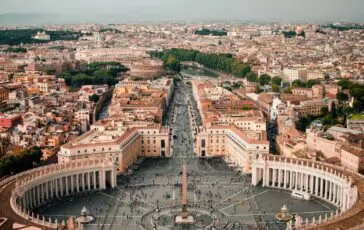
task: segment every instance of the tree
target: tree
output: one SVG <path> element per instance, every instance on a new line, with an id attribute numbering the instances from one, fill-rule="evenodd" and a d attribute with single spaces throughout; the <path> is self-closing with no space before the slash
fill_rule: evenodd
<path id="1" fill-rule="evenodd" d="M 338 85 L 342 87 L 342 89 L 349 89 L 349 88 L 352 84 L 353 83 L 348 80 L 344 78 L 341 78 L 338 83 Z"/>
<path id="2" fill-rule="evenodd" d="M 97 103 L 99 101 L 100 97 L 96 94 L 91 94 L 93 95 L 89 96 L 89 101 L 93 101 L 91 102 Z"/>
<path id="3" fill-rule="evenodd" d="M 271 80 L 271 76 L 270 76 L 267 74 L 262 74 L 259 78 L 259 82 L 261 86 L 263 86 L 269 84 L 269 83 Z"/>
<path id="4" fill-rule="evenodd" d="M 18 155 L 12 155 L 4 157 L 0 160 L 0 178 L 4 176 L 9 175 L 12 173 L 17 173 L 30 169 L 34 167 L 34 164 L 38 164 L 41 162 L 42 154 L 40 147 L 36 146 L 35 146 L 31 148 L 23 151 Z"/>
<path id="5" fill-rule="evenodd" d="M 290 87 L 286 87 L 288 88 L 285 88 L 283 92 L 287 94 L 292 94 L 291 88 Z"/>
<path id="6" fill-rule="evenodd" d="M 257 84 L 256 89 L 257 94 L 261 93 L 262 92 L 264 91 L 259 87 L 259 84 L 258 86 Z"/>
<path id="7" fill-rule="evenodd" d="M 238 89 L 242 86 L 241 85 L 239 82 L 235 82 L 232 86 L 233 89 Z"/>
<path id="8" fill-rule="evenodd" d="M 277 84 L 273 83 L 272 82 L 271 88 L 272 86 L 272 91 L 275 92 L 280 92 L 280 88 Z"/>
<path id="9" fill-rule="evenodd" d="M 304 87 L 307 85 L 301 81 L 297 79 L 298 80 L 294 80 L 292 83 L 292 87 L 296 88 L 297 87 Z"/>
<path id="10" fill-rule="evenodd" d="M 327 107 L 322 107 L 320 112 L 321 116 L 325 116 L 324 115 L 329 113 L 329 111 Z"/>
<path id="11" fill-rule="evenodd" d="M 171 54 L 166 58 L 166 60 L 164 64 L 165 68 L 172 71 L 179 72 L 181 67 L 180 68 L 180 63 L 176 56 Z"/>
<path id="12" fill-rule="evenodd" d="M 271 79 L 271 83 L 273 83 L 277 85 L 278 86 L 280 86 L 282 81 L 282 79 L 278 76 L 276 76 Z"/>
<path id="13" fill-rule="evenodd" d="M 347 101 L 348 99 L 348 95 L 342 92 L 338 92 L 340 93 L 337 93 L 336 98 L 340 101 Z"/>
<path id="14" fill-rule="evenodd" d="M 256 74 L 253 72 L 249 72 L 246 76 L 248 81 L 251 82 L 258 82 L 258 79 L 257 74 Z"/>
<path id="15" fill-rule="evenodd" d="M 320 80 L 316 79 L 310 79 L 312 80 L 308 80 L 306 84 L 306 88 L 312 88 L 313 85 L 320 85 L 321 84 Z"/>

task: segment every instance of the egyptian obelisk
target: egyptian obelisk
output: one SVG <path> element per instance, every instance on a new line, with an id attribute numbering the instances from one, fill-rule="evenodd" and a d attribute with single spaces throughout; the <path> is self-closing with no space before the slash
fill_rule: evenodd
<path id="1" fill-rule="evenodd" d="M 182 174 L 182 211 L 179 216 L 176 217 L 175 222 L 177 224 L 182 224 L 186 225 L 195 223 L 194 222 L 194 220 L 193 216 L 190 216 L 187 209 L 188 200 L 187 199 L 187 192 L 188 188 L 187 177 L 187 167 L 185 162 L 183 163 Z"/>

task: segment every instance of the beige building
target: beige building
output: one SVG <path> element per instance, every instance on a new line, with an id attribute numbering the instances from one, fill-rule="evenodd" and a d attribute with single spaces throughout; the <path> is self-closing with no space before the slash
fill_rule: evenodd
<path id="1" fill-rule="evenodd" d="M 118 175 L 125 172 L 127 168 L 131 166 L 139 157 L 170 157 L 170 143 L 169 128 L 167 127 L 154 126 L 150 127 L 125 129 L 124 127 L 97 126 L 97 129 L 91 130 L 79 137 L 62 146 L 58 154 L 58 161 L 61 163 L 67 162 L 73 160 L 89 158 L 102 158 L 111 157 L 117 166 Z"/>
<path id="2" fill-rule="evenodd" d="M 269 154 L 269 143 L 267 139 L 265 131 L 258 131 L 254 133 L 247 134 L 239 130 L 235 126 L 231 125 L 232 126 L 214 126 L 202 128 L 196 137 L 196 145 L 197 155 L 200 157 L 223 157 L 228 163 L 245 173 L 251 173 L 251 163 L 253 155 L 258 153 Z"/>
<path id="3" fill-rule="evenodd" d="M 301 82 L 306 82 L 307 80 L 307 69 L 297 68 L 284 68 L 283 71 L 283 80 L 292 84 L 293 81 L 298 80 L 303 81 Z"/>

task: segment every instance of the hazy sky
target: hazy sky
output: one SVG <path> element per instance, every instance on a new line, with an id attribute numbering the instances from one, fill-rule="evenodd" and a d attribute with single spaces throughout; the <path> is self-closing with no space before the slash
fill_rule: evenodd
<path id="1" fill-rule="evenodd" d="M 72 18 L 77 15 L 84 16 L 97 16 L 100 20 L 104 19 L 127 20 L 153 21 L 164 20 L 256 20 L 267 21 L 271 20 L 290 21 L 298 21 L 347 20 L 364 21 L 364 0 L 0 0 L 0 14 L 9 13 L 52 13 L 66 15 L 72 15 Z"/>

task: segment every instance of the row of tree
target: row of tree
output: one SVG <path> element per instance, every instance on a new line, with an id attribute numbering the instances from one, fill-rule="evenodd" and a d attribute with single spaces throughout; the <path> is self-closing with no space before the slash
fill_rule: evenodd
<path id="1" fill-rule="evenodd" d="M 298 34 L 294 31 L 284 31 L 282 32 L 285 38 L 290 38 L 298 36 L 305 37 L 305 32 L 303 31 Z"/>
<path id="2" fill-rule="evenodd" d="M 73 71 L 67 71 L 59 75 L 58 77 L 65 79 L 65 83 L 69 86 L 79 87 L 83 85 L 93 84 L 94 85 L 106 84 L 110 86 L 118 83 L 117 76 L 121 73 L 127 72 L 129 69 L 123 65 L 117 62 L 96 62 L 89 64 L 87 69 L 83 70 Z"/>
<path id="3" fill-rule="evenodd" d="M 11 155 L 4 157 L 0 159 L 0 178 L 4 177 L 5 176 L 18 173 L 32 168 L 39 164 L 41 162 L 42 154 L 40 147 L 36 146 L 29 149 L 23 151 L 19 154 L 17 155 Z"/>
<path id="4" fill-rule="evenodd" d="M 43 32 L 45 32 L 50 35 L 50 37 L 51 41 L 64 40 L 76 40 L 82 35 L 81 32 L 67 31 L 48 31 L 41 29 L 23 29 L 19 30 L 16 29 L 12 30 L 0 30 L 0 45 L 6 45 L 4 44 L 13 45 L 19 45 L 22 43 L 45 43 L 49 41 L 44 41 L 31 38 L 36 35 L 38 31 Z"/>
<path id="5" fill-rule="evenodd" d="M 195 50 L 177 49 L 171 49 L 169 50 L 160 52 L 156 51 L 153 51 L 149 53 L 151 56 L 159 58 L 163 60 L 165 68 L 168 70 L 176 71 L 180 71 L 181 67 L 180 61 L 189 61 L 196 62 L 208 68 L 215 70 L 224 72 L 235 76 L 240 78 L 244 78 L 250 71 L 251 73 L 251 68 L 246 64 L 234 58 L 233 58 L 231 54 L 225 54 L 203 53 Z"/>
<path id="6" fill-rule="evenodd" d="M 9 47 L 3 51 L 6 53 L 26 53 L 27 51 L 27 49 L 22 47 Z"/>
<path id="7" fill-rule="evenodd" d="M 222 30 L 214 30 L 203 28 L 204 29 L 197 30 L 193 33 L 199 35 L 205 35 L 222 36 L 226 36 L 227 34 L 228 33 L 224 30 L 220 31 Z"/>

